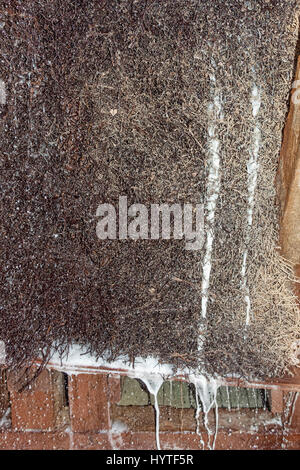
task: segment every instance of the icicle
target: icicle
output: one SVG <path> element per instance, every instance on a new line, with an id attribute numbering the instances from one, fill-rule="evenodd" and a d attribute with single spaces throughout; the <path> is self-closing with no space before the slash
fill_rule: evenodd
<path id="1" fill-rule="evenodd" d="M 196 421 L 196 434 L 199 435 L 200 439 L 200 441 L 203 451 L 205 445 L 203 440 L 202 435 L 199 429 L 199 416 L 201 408 L 200 401 L 199 403 L 199 398 L 196 385 L 195 384 L 195 389 L 196 407 L 196 417 L 195 415 Z"/>
<path id="2" fill-rule="evenodd" d="M 10 417 L 11 413 L 11 407 L 8 407 L 7 409 L 0 420 L 0 427 L 3 428 L 7 428 L 11 426 L 11 421 Z"/>
<path id="3" fill-rule="evenodd" d="M 253 391 L 255 406 L 256 414 L 258 411 L 258 407 L 257 394 L 255 389 L 252 389 Z"/>
<path id="4" fill-rule="evenodd" d="M 74 448 L 74 435 L 72 425 L 71 423 L 70 426 L 65 431 L 69 433 L 70 443 L 70 450 L 73 450 Z M 69 403 L 69 408 L 70 416 L 74 415 L 73 414 L 73 400 L 70 400 Z M 73 382 L 74 378 L 72 374 L 68 382 L 71 390 L 73 390 Z M 72 391 L 71 392 L 72 394 Z"/>
<path id="5" fill-rule="evenodd" d="M 240 396 L 239 389 L 237 388 L 233 389 L 235 390 L 236 401 L 237 407 L 236 405 L 237 410 L 240 410 Z"/>
<path id="6" fill-rule="evenodd" d="M 265 412 L 267 408 L 266 409 L 267 401 L 267 391 L 268 390 L 264 389 L 264 399 L 263 408 Z"/>
<path id="7" fill-rule="evenodd" d="M 164 380 L 163 379 L 160 375 L 155 376 L 153 373 L 153 375 L 147 374 L 146 373 L 140 376 L 139 375 L 139 379 L 143 381 L 147 387 L 149 393 L 153 395 L 154 397 L 155 419 L 155 428 L 156 440 L 157 450 L 161 450 L 160 446 L 159 431 L 159 420 L 160 414 L 157 396 L 161 386 L 162 385 Z"/>
<path id="8" fill-rule="evenodd" d="M 245 245 L 246 245 L 243 256 L 242 268 L 241 271 L 242 281 L 241 285 L 245 292 L 246 314 L 246 326 L 250 323 L 251 304 L 249 292 L 249 288 L 247 284 L 247 278 L 246 271 L 248 252 L 247 246 L 250 240 L 250 231 L 253 221 L 254 197 L 257 184 L 258 170 L 259 166 L 258 159 L 261 137 L 260 129 L 256 121 L 253 133 L 253 141 L 252 148 L 250 152 L 250 157 L 247 164 L 248 180 L 248 199 L 247 222 L 248 227 L 246 236 Z M 253 117 L 256 118 L 258 114 L 261 104 L 261 96 L 260 91 L 256 85 L 253 85 L 251 99 Z"/>
<path id="9" fill-rule="evenodd" d="M 219 423 L 219 419 L 218 406 L 216 398 L 217 391 L 216 389 L 216 393 L 214 398 L 215 410 L 215 430 L 213 443 L 212 447 L 213 451 L 215 449 L 215 445 L 217 436 Z"/>
<path id="10" fill-rule="evenodd" d="M 230 387 L 226 386 L 227 397 L 228 401 L 228 405 L 227 407 L 228 411 L 231 411 L 230 397 L 229 392 L 229 388 Z"/>
<path id="11" fill-rule="evenodd" d="M 208 226 L 206 236 L 206 249 L 203 264 L 202 291 L 202 318 L 206 317 L 208 298 L 208 292 L 210 280 L 212 251 L 214 238 L 214 232 L 213 228 L 215 216 L 216 207 L 220 189 L 220 176 L 219 171 L 220 163 L 219 152 L 220 142 L 217 135 L 216 128 L 216 120 L 223 118 L 222 107 L 220 97 L 215 88 L 216 80 L 214 75 L 211 75 L 210 79 L 211 83 L 211 88 L 214 95 L 213 101 L 209 106 L 208 110 L 211 117 L 211 123 L 208 128 L 209 171 L 207 185 L 207 190 L 206 208 L 208 213 L 207 218 Z"/>
<path id="12" fill-rule="evenodd" d="M 74 448 L 74 434 L 72 430 L 71 426 L 69 426 L 65 429 L 65 433 L 68 433 L 69 434 L 70 442 L 70 450 L 73 450 Z"/>
<path id="13" fill-rule="evenodd" d="M 202 404 L 202 408 L 204 415 L 204 425 L 207 431 L 208 435 L 208 448 L 213 451 L 217 435 L 218 427 L 218 408 L 216 398 L 219 385 L 218 381 L 213 378 L 209 378 L 209 379 L 204 376 L 190 376 L 190 381 L 194 384 L 196 391 L 196 400 L 200 400 Z M 209 426 L 208 421 L 208 414 L 211 409 L 215 404 L 215 430 L 212 446 L 210 442 L 211 441 L 210 436 L 213 434 Z M 197 402 L 197 413 L 199 419 L 199 402 L 195 401 Z M 198 422 L 197 427 L 199 431 Z"/>
<path id="14" fill-rule="evenodd" d="M 292 404 L 292 408 L 289 421 L 289 426 L 291 426 L 295 410 L 296 403 L 299 397 L 299 392 L 295 392 L 295 393 Z"/>
<path id="15" fill-rule="evenodd" d="M 108 431 L 108 436 L 112 449 L 117 450 L 123 449 L 122 448 L 123 444 L 122 433 L 129 431 L 126 425 L 127 424 L 121 423 L 123 422 L 117 420 L 112 423 L 109 432 Z"/>
<path id="16" fill-rule="evenodd" d="M 283 435 L 282 448 L 285 449 L 287 448 L 287 438 L 286 438 L 288 431 L 293 415 L 293 408 L 296 402 L 295 403 L 295 398 L 296 394 L 293 392 L 289 392 L 287 395 L 284 408 L 283 417 L 283 422 L 286 423 L 283 428 Z M 287 422 L 288 419 L 288 424 Z"/>

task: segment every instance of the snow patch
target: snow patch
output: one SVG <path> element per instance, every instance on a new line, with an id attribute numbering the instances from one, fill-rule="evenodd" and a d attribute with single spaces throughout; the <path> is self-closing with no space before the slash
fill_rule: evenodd
<path id="1" fill-rule="evenodd" d="M 118 420 L 114 421 L 113 422 L 111 428 L 111 433 L 114 434 L 120 434 L 128 431 L 128 428 L 126 424 Z"/>
<path id="2" fill-rule="evenodd" d="M 146 358 L 137 357 L 134 362 L 134 366 L 126 355 L 122 355 L 112 362 L 107 360 L 108 354 L 105 358 L 105 355 L 99 360 L 94 356 L 85 352 L 81 346 L 77 344 L 73 344 L 70 348 L 68 354 L 66 353 L 61 359 L 57 352 L 53 352 L 51 356 L 51 364 L 55 366 L 57 369 L 73 375 L 81 373 L 84 368 L 88 373 L 99 372 L 99 367 L 105 368 L 107 373 L 116 372 L 116 369 L 121 370 L 126 370 L 128 377 L 137 378 L 141 375 L 146 374 L 155 374 L 167 377 L 174 376 L 173 367 L 169 364 L 161 364 L 158 358 L 153 356 L 149 356 Z M 186 369 L 182 370 L 182 373 L 187 373 Z"/>

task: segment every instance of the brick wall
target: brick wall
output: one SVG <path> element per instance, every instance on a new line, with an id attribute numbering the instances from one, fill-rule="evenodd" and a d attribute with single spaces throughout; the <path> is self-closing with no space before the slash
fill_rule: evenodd
<path id="1" fill-rule="evenodd" d="M 0 449 L 155 449 L 154 410 L 152 406 L 117 406 L 120 399 L 120 377 L 116 375 L 94 374 L 80 374 L 67 377 L 60 372 L 52 370 L 44 370 L 30 387 L 22 392 L 18 391 L 17 378 L 14 374 L 2 371 L 0 390 Z M 231 411 L 219 410 L 219 429 L 216 441 L 216 449 L 279 449 L 283 447 L 289 449 L 300 448 L 300 393 L 286 392 L 283 396 L 283 406 L 273 410 L 273 416 L 281 417 L 283 425 L 270 424 L 270 412 L 247 410 Z M 161 408 L 160 429 L 160 437 L 162 449 L 202 449 L 201 440 L 196 432 L 195 410 L 178 409 L 165 406 Z M 202 438 L 207 444 L 208 435 L 200 425 Z M 209 418 L 214 422 L 214 415 Z"/>

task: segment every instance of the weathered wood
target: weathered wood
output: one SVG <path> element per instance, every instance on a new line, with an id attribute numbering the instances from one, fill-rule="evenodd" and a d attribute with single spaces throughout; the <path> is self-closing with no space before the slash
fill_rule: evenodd
<path id="1" fill-rule="evenodd" d="M 291 95 L 290 108 L 284 130 L 277 183 L 278 187 L 278 191 L 281 207 L 281 218 L 280 241 L 283 256 L 294 264 L 300 264 L 300 58 L 299 56 L 294 86 Z"/>
<path id="2" fill-rule="evenodd" d="M 300 391 L 300 368 L 296 367 L 291 367 L 291 374 L 284 377 L 258 381 L 259 380 L 249 380 L 233 377 L 226 377 L 221 379 L 221 384 L 235 387 L 275 389 L 279 389 L 283 391 Z M 127 369 L 122 369 L 114 367 L 109 368 L 102 366 L 97 367 L 83 366 L 76 366 L 76 365 L 68 367 L 59 365 L 59 363 L 53 363 L 50 361 L 47 366 L 53 369 L 66 371 L 73 374 L 83 373 L 92 374 L 109 374 L 132 377 L 134 378 L 135 374 L 131 371 Z M 178 374 L 167 379 L 189 381 L 188 376 Z M 36 361 L 37 365 L 40 361 Z"/>

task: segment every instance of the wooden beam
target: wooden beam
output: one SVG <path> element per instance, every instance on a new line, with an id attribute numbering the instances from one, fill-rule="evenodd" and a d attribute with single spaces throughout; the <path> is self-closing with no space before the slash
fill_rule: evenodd
<path id="1" fill-rule="evenodd" d="M 278 192 L 281 208 L 281 215 L 280 244 L 283 256 L 294 264 L 300 264 L 300 57 L 299 55 L 293 90 L 291 94 L 290 107 L 283 135 L 283 142 L 280 156 L 279 169 L 277 179 L 277 184 Z"/>
<path id="2" fill-rule="evenodd" d="M 300 368 L 294 367 L 291 370 L 291 375 L 280 378 L 276 378 L 267 380 L 249 380 L 233 377 L 229 377 L 219 378 L 219 379 L 223 385 L 238 387 L 250 388 L 273 389 L 285 391 L 291 391 L 300 392 Z M 116 374 L 121 376 L 136 377 L 136 374 L 131 369 L 122 369 L 111 366 L 110 368 L 99 365 L 98 367 L 80 366 L 75 366 L 77 365 L 67 367 L 58 363 L 54 363 L 50 361 L 46 367 L 64 371 L 70 374 L 86 373 L 91 374 Z M 189 377 L 180 373 L 170 377 L 166 377 L 166 380 L 178 380 L 189 381 Z M 35 364 L 39 364 L 38 360 Z"/>

